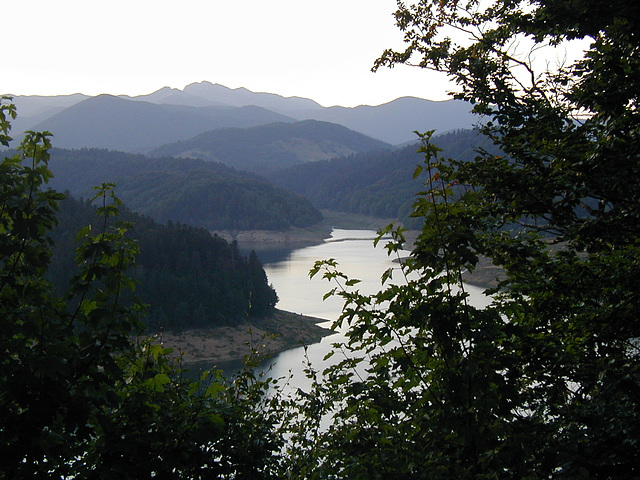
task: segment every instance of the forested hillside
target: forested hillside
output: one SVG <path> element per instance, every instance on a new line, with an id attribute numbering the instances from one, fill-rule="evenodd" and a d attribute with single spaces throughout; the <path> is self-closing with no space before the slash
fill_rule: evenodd
<path id="1" fill-rule="evenodd" d="M 370 151 L 379 151 L 390 149 L 390 145 L 359 133 L 337 124 L 312 120 L 293 123 L 275 123 L 247 128 L 226 128 L 205 132 L 187 140 L 165 145 L 150 152 L 151 156 L 191 157 L 221 162 L 239 169 L 251 171 L 260 174 L 299 164 Z"/>
<path id="2" fill-rule="evenodd" d="M 387 218 L 400 218 L 407 222 L 416 193 L 421 189 L 421 184 L 413 179 L 412 172 L 424 156 L 418 152 L 419 145 L 415 144 L 397 150 L 356 155 L 288 168 L 268 177 L 274 184 L 289 188 L 309 199 L 317 208 L 363 214 Z M 471 160 L 475 155 L 475 148 L 486 145 L 487 141 L 481 137 L 473 130 L 462 130 L 437 136 L 437 145 L 444 150 L 442 155 L 463 160 Z"/>
<path id="3" fill-rule="evenodd" d="M 130 221 L 134 225 L 129 235 L 138 242 L 140 252 L 137 257 L 137 268 L 128 273 L 138 282 L 135 292 L 142 302 L 149 305 L 148 317 L 144 320 L 153 331 L 161 327 L 168 328 L 210 327 L 224 325 L 234 325 L 251 317 L 256 318 L 271 314 L 277 301 L 276 293 L 268 284 L 266 275 L 259 260 L 253 251 L 248 258 L 240 254 L 237 244 L 228 242 L 219 237 L 210 235 L 206 230 L 172 222 L 166 226 L 126 209 L 121 209 L 122 220 Z M 100 220 L 91 204 L 68 197 L 60 203 L 59 224 L 51 234 L 56 246 L 49 273 L 58 290 L 64 291 L 68 281 L 77 270 L 74 251 L 76 232 L 88 225 L 96 225 Z"/>
<path id="4" fill-rule="evenodd" d="M 321 221 L 322 215 L 306 199 L 273 185 L 261 178 L 244 172 L 240 172 L 218 163 L 191 159 L 151 159 L 144 156 L 96 149 L 70 150 L 55 149 L 52 153 L 50 167 L 55 176 L 50 183 L 52 187 L 62 191 L 67 190 L 77 197 L 90 197 L 93 186 L 106 182 L 115 182 L 118 196 L 134 211 L 147 215 L 160 222 L 175 221 L 205 228 L 209 230 L 248 230 L 252 229 L 283 230 L 292 226 L 306 227 Z"/>

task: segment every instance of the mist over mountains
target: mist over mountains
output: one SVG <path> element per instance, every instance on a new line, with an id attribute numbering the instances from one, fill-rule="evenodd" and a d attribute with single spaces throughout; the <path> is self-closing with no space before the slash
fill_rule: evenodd
<path id="1" fill-rule="evenodd" d="M 469 105 L 459 100 L 435 101 L 406 97 L 378 106 L 338 107 L 324 107 L 312 100 L 298 97 L 285 97 L 270 93 L 258 93 L 242 88 L 233 89 L 208 82 L 188 84 L 183 90 L 166 87 L 150 94 L 132 97 L 105 95 L 90 97 L 79 94 L 53 97 L 23 96 L 13 97 L 19 114 L 14 131 L 15 135 L 27 129 L 47 129 L 53 132 L 60 147 L 69 148 L 94 147 L 115 149 L 138 153 L 147 151 L 165 144 L 189 138 L 212 129 L 226 127 L 247 127 L 276 122 L 291 122 L 305 120 L 317 120 L 339 124 L 355 131 L 390 144 L 398 145 L 415 139 L 414 130 L 424 131 L 434 129 L 441 133 L 451 130 L 471 127 L 474 121 Z"/>
<path id="2" fill-rule="evenodd" d="M 227 127 L 246 127 L 277 122 L 292 122 L 296 120 L 257 106 L 232 107 L 224 105 L 200 107 L 194 107 L 183 105 L 159 104 L 142 101 L 134 101 L 108 95 L 101 95 L 96 97 L 91 97 L 73 105 L 37 124 L 32 128 L 37 131 L 49 130 L 54 134 L 56 146 L 63 148 L 103 148 L 133 153 L 142 153 L 164 144 L 192 137 L 204 131 Z"/>
<path id="3" fill-rule="evenodd" d="M 418 186 L 411 178 L 412 169 L 419 160 L 415 146 L 400 148 L 418 139 L 413 131 L 435 130 L 439 134 L 452 132 L 453 138 L 447 138 L 448 149 L 458 141 L 467 150 L 472 148 L 476 135 L 469 132 L 475 119 L 467 103 L 455 100 L 439 102 L 410 97 L 400 98 L 379 106 L 325 107 L 310 99 L 253 92 L 244 88 L 232 88 L 201 81 L 179 89 L 166 87 L 146 95 L 133 96 L 119 95 L 15 96 L 14 100 L 19 114 L 12 133 L 17 142 L 25 129 L 53 132 L 53 146 L 58 149 L 52 158 L 53 186 L 80 196 L 88 196 L 92 186 L 105 182 L 115 182 L 122 197 L 130 207 L 162 222 L 173 220 L 214 230 L 274 230 L 309 226 L 321 220 L 320 208 L 388 217 L 406 217 Z"/>

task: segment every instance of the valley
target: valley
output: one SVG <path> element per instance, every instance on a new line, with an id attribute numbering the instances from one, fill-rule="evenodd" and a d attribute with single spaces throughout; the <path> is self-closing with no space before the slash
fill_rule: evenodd
<path id="1" fill-rule="evenodd" d="M 5 0 L 2 11 L 7 42 L 0 83 L 0 479 L 117 480 L 405 480 L 640 479 L 640 5 L 639 1 L 435 0 L 395 1 L 71 2 Z"/>
<path id="2" fill-rule="evenodd" d="M 274 308 L 269 299 L 258 316 L 244 312 L 242 296 L 266 288 L 260 272 L 249 289 L 242 275 L 235 280 L 219 268 L 242 257 L 261 264 L 276 249 L 293 249 L 322 244 L 334 228 L 376 230 L 392 222 L 420 228 L 408 215 L 421 182 L 412 179 L 413 168 L 422 160 L 416 145 L 398 145 L 416 138 L 412 131 L 417 125 L 452 132 L 438 137 L 447 155 L 470 157 L 477 142 L 467 105 L 457 101 L 434 102 L 415 98 L 403 98 L 378 106 L 324 108 L 311 100 L 229 88 L 204 82 L 180 90 L 166 88 L 138 97 L 103 95 L 96 96 L 16 97 L 18 129 L 50 130 L 53 136 L 50 166 L 53 176 L 48 186 L 71 195 L 63 211 L 62 229 L 56 236 L 59 249 L 72 249 L 70 231 L 91 220 L 82 203 L 93 196 L 94 186 L 110 182 L 135 226 L 133 235 L 141 242 L 139 275 L 141 299 L 150 304 L 148 324 L 152 331 L 162 332 L 168 345 L 183 348 L 185 362 L 200 361 L 207 355 L 220 361 L 242 358 L 250 324 L 254 333 L 277 332 L 279 339 L 271 341 L 270 354 L 302 341 L 301 332 L 313 342 L 327 333 L 311 321 Z M 192 227 L 208 231 L 214 238 L 231 246 L 230 258 L 207 264 L 212 254 L 195 246 L 204 241 Z M 70 253 L 54 257 L 53 278 L 69 277 L 72 264 Z M 179 229 L 185 229 L 185 238 L 177 243 Z M 164 257 L 173 249 L 174 260 Z"/>

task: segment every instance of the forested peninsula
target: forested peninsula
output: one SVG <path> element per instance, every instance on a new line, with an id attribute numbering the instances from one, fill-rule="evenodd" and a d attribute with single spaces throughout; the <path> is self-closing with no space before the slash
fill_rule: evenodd
<path id="1" fill-rule="evenodd" d="M 144 321 L 151 330 L 168 329 L 203 328 L 234 325 L 248 320 L 273 315 L 278 295 L 268 283 L 266 275 L 256 254 L 242 255 L 236 243 L 227 241 L 201 228 L 170 222 L 164 225 L 121 206 L 121 219 L 132 224 L 130 237 L 137 242 L 139 249 L 135 267 L 129 273 L 136 282 L 135 293 L 144 304 L 148 304 L 148 315 Z M 76 233 L 88 225 L 94 225 L 101 220 L 96 215 L 96 208 L 88 202 L 67 197 L 60 202 L 59 225 L 51 232 L 55 247 L 49 273 L 58 290 L 62 291 L 77 269 L 75 258 Z"/>

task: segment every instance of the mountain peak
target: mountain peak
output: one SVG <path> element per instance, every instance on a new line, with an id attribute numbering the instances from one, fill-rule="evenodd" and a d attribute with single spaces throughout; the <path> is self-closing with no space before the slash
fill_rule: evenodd
<path id="1" fill-rule="evenodd" d="M 182 91 L 186 93 L 204 98 L 208 100 L 233 106 L 240 107 L 250 105 L 255 105 L 281 113 L 285 113 L 296 110 L 314 110 L 323 108 L 318 103 L 310 99 L 298 97 L 286 97 L 277 94 L 260 92 L 254 92 L 244 87 L 232 88 L 206 81 L 188 84 Z"/>

